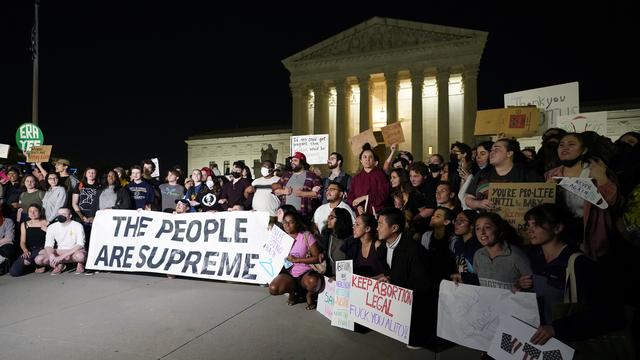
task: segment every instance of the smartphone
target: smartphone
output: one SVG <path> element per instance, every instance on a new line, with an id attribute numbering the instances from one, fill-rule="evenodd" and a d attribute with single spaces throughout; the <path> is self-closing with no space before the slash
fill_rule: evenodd
<path id="1" fill-rule="evenodd" d="M 286 258 L 284 259 L 284 263 L 283 265 L 285 269 L 288 269 L 292 267 L 293 265 L 293 263 Z"/>

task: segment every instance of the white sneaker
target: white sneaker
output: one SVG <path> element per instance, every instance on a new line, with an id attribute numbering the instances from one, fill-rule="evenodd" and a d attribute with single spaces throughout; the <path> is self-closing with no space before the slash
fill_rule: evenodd
<path id="1" fill-rule="evenodd" d="M 6 258 L 1 255 L 0 256 L 0 264 L 3 264 L 6 260 L 8 258 Z"/>
<path id="2" fill-rule="evenodd" d="M 411 350 L 421 350 L 425 348 L 419 346 L 415 346 L 409 345 L 407 343 L 406 347 Z"/>

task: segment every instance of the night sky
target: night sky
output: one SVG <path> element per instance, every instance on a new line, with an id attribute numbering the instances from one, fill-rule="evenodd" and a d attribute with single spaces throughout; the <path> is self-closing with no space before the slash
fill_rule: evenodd
<path id="1" fill-rule="evenodd" d="M 225 11 L 209 2 L 73 2 L 42 0 L 40 8 L 40 109 L 39 124 L 45 135 L 45 143 L 54 145 L 54 155 L 71 159 L 73 164 L 80 167 L 92 164 L 102 168 L 118 165 L 129 166 L 147 157 L 159 157 L 162 169 L 177 164 L 187 166 L 185 139 L 192 135 L 217 129 L 271 125 L 291 126 L 291 105 L 289 75 L 281 60 L 374 16 L 388 17 L 485 31 L 489 32 L 478 80 L 478 109 L 503 107 L 503 93 L 576 81 L 580 81 L 580 103 L 633 101 L 640 104 L 640 76 L 637 49 L 639 31 L 631 9 L 609 5 L 581 11 L 531 3 L 529 7 L 481 8 L 450 2 L 442 6 L 393 3 L 396 9 L 363 7 L 359 14 L 337 10 L 338 3 L 318 2 L 321 11 L 314 11 L 312 2 L 292 3 L 293 9 L 254 7 L 247 2 L 237 3 L 235 11 Z M 28 1 L 7 1 L 0 5 L 0 115 L 0 143 L 15 145 L 16 126 L 31 119 L 32 63 L 29 49 L 31 27 L 33 23 L 33 4 Z"/>

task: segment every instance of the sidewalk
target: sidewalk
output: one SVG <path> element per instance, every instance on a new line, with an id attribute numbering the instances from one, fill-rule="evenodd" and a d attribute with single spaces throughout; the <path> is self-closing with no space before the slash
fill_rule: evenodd
<path id="1" fill-rule="evenodd" d="M 0 303 L 2 307 L 0 318 L 0 359 L 237 359 L 318 359 L 343 358 L 388 359 L 392 358 L 413 359 L 433 359 L 435 355 L 427 350 L 408 350 L 402 343 L 372 331 L 365 334 L 355 333 L 330 326 L 329 321 L 316 311 L 306 311 L 303 303 L 292 307 L 286 305 L 286 296 L 269 296 L 266 287 L 182 278 L 172 280 L 160 275 L 115 273 L 98 273 L 91 277 L 67 272 L 54 277 L 50 273 L 32 274 L 19 278 L 13 278 L 7 275 L 0 277 Z M 479 352 L 456 346 L 440 354 L 438 359 L 477 359 Z"/>

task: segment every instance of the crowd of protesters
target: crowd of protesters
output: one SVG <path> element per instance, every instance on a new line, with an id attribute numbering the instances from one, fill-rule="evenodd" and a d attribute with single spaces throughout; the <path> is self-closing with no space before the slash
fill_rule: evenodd
<path id="1" fill-rule="evenodd" d="M 53 275 L 63 272 L 69 264 L 77 264 L 74 272 L 83 274 L 93 218 L 99 209 L 137 209 L 183 213 L 188 212 L 256 210 L 268 212 L 273 221 L 295 240 L 284 268 L 268 287 L 272 295 L 288 294 L 288 305 L 305 302 L 307 309 L 315 309 L 317 293 L 323 289 L 323 278 L 311 265 L 327 260 L 326 276 L 333 277 L 337 260 L 354 260 L 354 273 L 414 290 L 410 347 L 428 346 L 435 338 L 438 283 L 445 278 L 461 283 L 537 293 L 542 322 L 532 341 L 537 344 L 545 343 L 551 336 L 567 342 L 596 336 L 625 327 L 624 305 L 638 307 L 638 298 L 627 282 L 637 278 L 638 270 L 633 264 L 640 254 L 640 154 L 640 133 L 626 133 L 615 142 L 594 132 L 570 133 L 555 128 L 545 131 L 540 150 L 522 149 L 516 140 L 507 138 L 481 142 L 474 147 L 460 142 L 452 143 L 450 154 L 432 154 L 424 163 L 391 144 L 389 157 L 381 164 L 375 151 L 367 143 L 358 156 L 362 169 L 352 177 L 343 170 L 343 154 L 331 153 L 326 174 L 308 164 L 304 153 L 297 152 L 279 166 L 268 160 L 261 163 L 260 176 L 253 180 L 251 170 L 241 161 L 234 162 L 229 176 L 224 176 L 215 168 L 193 169 L 188 177 L 178 166 L 168 170 L 162 180 L 151 176 L 156 166 L 148 159 L 126 171 L 119 167 L 100 175 L 94 167 L 85 168 L 80 179 L 69 173 L 69 160 L 57 159 L 52 170 L 38 163 L 26 172 L 14 166 L 3 169 L 8 177 L 0 193 L 3 211 L 0 220 L 0 261 L 13 276 L 50 269 Z M 599 207 L 558 186 L 556 203 L 532 207 L 521 221 L 525 232 L 518 232 L 496 213 L 488 192 L 491 182 L 557 182 L 564 177 L 591 178 L 608 207 Z M 584 254 L 575 263 L 580 302 L 589 305 L 587 312 L 558 318 L 552 314 L 553 305 L 564 301 L 566 266 L 574 253 Z M 638 320 L 631 325 L 636 336 Z"/>

